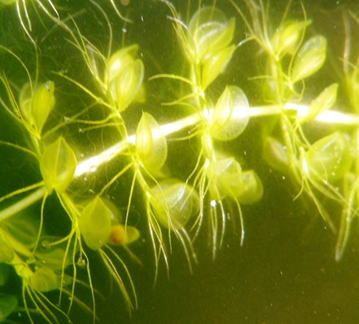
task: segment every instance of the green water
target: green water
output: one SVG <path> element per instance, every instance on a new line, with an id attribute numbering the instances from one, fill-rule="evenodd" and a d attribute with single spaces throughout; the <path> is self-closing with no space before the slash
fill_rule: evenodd
<path id="1" fill-rule="evenodd" d="M 123 255 L 133 278 L 138 297 L 138 308 L 129 316 L 120 293 L 94 253 L 89 254 L 94 260 L 93 281 L 105 299 L 97 298 L 97 313 L 100 323 L 168 323 L 355 323 L 359 322 L 359 257 L 357 225 L 354 221 L 351 237 L 341 262 L 335 262 L 336 235 L 327 228 L 311 201 L 304 196 L 293 201 L 298 191 L 289 177 L 274 170 L 263 161 L 260 130 L 263 125 L 263 120 L 251 120 L 245 132 L 232 143 L 220 144 L 220 148 L 229 151 L 247 168 L 254 168 L 263 182 L 264 197 L 256 204 L 243 206 L 245 225 L 245 241 L 241 247 L 239 231 L 228 226 L 223 244 L 213 261 L 206 228 L 201 232 L 195 244 L 198 261 L 191 274 L 180 243 L 174 243 L 169 263 L 169 276 L 161 261 L 156 282 L 154 261 L 140 194 L 135 193 L 130 220 L 142 233 L 141 239 L 133 245 L 133 251 L 141 261 L 142 266 Z M 113 49 L 138 42 L 145 69 L 146 103 L 135 103 L 125 115 L 131 134 L 135 129 L 143 110 L 151 112 L 161 124 L 187 115 L 187 111 L 161 105 L 162 102 L 173 100 L 184 93 L 183 87 L 165 80 L 147 81 L 148 77 L 160 73 L 186 74 L 188 69 L 170 20 L 169 11 L 163 3 L 147 0 L 131 0 L 127 6 L 117 5 L 134 22 L 126 24 L 115 15 L 110 5 L 101 3 L 111 22 L 113 33 Z M 56 124 L 63 114 L 70 114 L 92 102 L 79 89 L 55 73 L 63 72 L 90 88 L 95 88 L 81 57 L 70 41 L 69 33 L 58 27 L 38 9 L 34 10 L 30 6 L 33 28 L 31 33 L 39 47 L 39 77 L 40 81 L 55 80 L 57 105 L 63 110 L 51 117 L 50 123 Z M 359 15 L 359 5 L 354 1 L 303 1 L 307 17 L 313 21 L 307 34 L 322 33 L 328 40 L 328 57 L 325 69 L 308 81 L 306 91 L 310 97 L 332 82 L 342 82 L 340 73 L 345 31 L 344 19 L 352 15 Z M 243 89 L 252 105 L 264 104 L 253 77 L 261 73 L 261 53 L 253 41 L 238 47 L 226 71 L 209 89 L 211 99 L 219 96 L 226 84 L 236 84 Z M 78 27 L 101 51 L 106 52 L 109 39 L 108 30 L 101 12 L 89 1 L 56 1 L 64 18 L 73 15 Z M 17 153 L 6 147 L 0 147 L 0 195 L 37 181 L 40 177 L 37 167 Z M 15 52 L 33 72 L 36 65 L 31 44 L 21 28 L 13 6 L 0 9 L 0 44 Z M 197 149 L 196 143 L 173 142 L 169 148 L 168 172 L 184 178 L 194 166 L 193 152 Z M 83 151 L 94 153 L 114 142 L 111 130 L 100 130 L 80 138 L 77 125 L 64 130 L 79 153 Z M 0 52 L 0 73 L 4 73 L 20 88 L 27 78 L 15 59 Z M 0 139 L 18 143 L 23 141 L 21 130 L 4 112 L 0 110 Z M 215 5 L 225 12 L 227 16 L 236 18 L 235 43 L 245 38 L 245 26 L 231 4 L 224 0 L 218 0 Z M 49 222 L 50 232 L 67 231 L 68 225 L 59 221 L 63 216 L 55 200 L 50 200 L 47 208 L 53 208 L 53 221 Z M 198 7 L 198 1 L 172 0 L 186 23 Z M 270 5 L 271 20 L 278 23 L 285 7 L 285 2 L 273 0 Z M 128 177 L 110 192 L 124 207 L 127 200 L 121 194 L 132 180 Z M 74 323 L 91 323 L 91 317 L 75 305 L 71 313 Z M 352 18 L 350 34 L 353 54 L 359 50 L 355 40 L 359 36 L 359 24 Z M 293 0 L 291 19 L 300 19 L 303 14 L 300 4 Z M 94 175 L 86 184 L 88 189 L 101 187 L 103 181 Z M 92 303 L 88 289 L 79 289 L 78 297 L 87 303 Z M 327 129 L 311 127 L 310 131 L 315 138 L 325 134 Z M 10 318 L 16 322 L 28 323 L 25 313 L 19 317 L 16 313 Z M 5 286 L 7 292 L 20 289 L 17 283 Z M 339 104 L 345 108 L 347 102 L 344 94 L 340 93 Z M 37 206 L 28 211 L 34 215 L 39 211 Z M 329 205 L 330 211 L 337 214 L 336 206 Z M 89 112 L 88 118 L 99 117 Z"/>

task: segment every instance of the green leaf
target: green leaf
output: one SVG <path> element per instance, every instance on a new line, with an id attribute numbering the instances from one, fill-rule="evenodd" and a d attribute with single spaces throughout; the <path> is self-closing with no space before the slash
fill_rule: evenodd
<path id="1" fill-rule="evenodd" d="M 10 275 L 10 270 L 13 268 L 9 265 L 4 263 L 0 263 L 0 287 L 5 285 L 7 282 Z"/>
<path id="2" fill-rule="evenodd" d="M 276 170 L 284 173 L 288 173 L 289 160 L 288 153 L 286 147 L 280 142 L 276 139 L 272 137 L 268 136 L 265 140 L 263 146 L 263 157 L 270 166 Z"/>
<path id="3" fill-rule="evenodd" d="M 174 179 L 163 181 L 153 188 L 152 189 L 150 199 L 150 204 L 152 207 L 156 218 L 163 226 L 169 229 L 176 230 L 184 227 L 192 217 L 198 213 L 200 204 L 199 203 L 199 197 L 194 188 L 187 184 Z"/>
<path id="4" fill-rule="evenodd" d="M 61 285 L 61 280 L 60 275 L 57 275 L 53 269 L 43 266 L 37 268 L 35 272 L 28 278 L 28 283 L 31 288 L 38 291 L 42 292 L 46 292 L 59 289 Z"/>
<path id="5" fill-rule="evenodd" d="M 32 99 L 32 107 L 31 109 L 33 122 L 36 130 L 41 134 L 43 127 L 47 120 L 50 113 L 54 107 L 55 103 L 54 88 L 55 90 L 54 82 L 48 81 L 39 86 L 34 93 Z"/>
<path id="6" fill-rule="evenodd" d="M 40 137 L 43 128 L 47 120 L 50 113 L 53 109 L 55 105 L 55 101 L 54 88 L 55 90 L 54 82 L 50 81 L 41 84 L 32 92 L 29 84 L 25 84 L 22 89 L 20 93 L 19 103 L 22 116 L 28 127 L 36 131 L 37 135 Z"/>
<path id="7" fill-rule="evenodd" d="M 15 311 L 18 305 L 18 302 L 16 296 L 12 295 L 4 294 L 0 294 L 0 321 L 5 321 L 8 316 Z"/>
<path id="8" fill-rule="evenodd" d="M 234 18 L 230 19 L 227 19 L 223 12 L 215 8 L 204 7 L 198 10 L 193 16 L 188 27 L 189 38 L 193 41 L 189 42 L 194 45 L 190 53 L 188 53 L 189 59 L 194 61 L 197 64 L 201 62 L 208 56 L 214 55 L 227 46 L 232 42 L 235 28 L 235 22 Z"/>
<path id="9" fill-rule="evenodd" d="M 118 51 L 111 56 L 106 64 L 105 79 L 106 88 L 109 95 L 119 111 L 123 111 L 135 100 L 142 95 L 143 96 L 144 92 L 142 87 L 144 75 L 144 66 L 142 60 L 137 58 L 138 47 L 137 45 L 133 45 Z"/>
<path id="10" fill-rule="evenodd" d="M 261 180 L 253 170 L 247 170 L 242 173 L 240 181 L 241 185 L 241 191 L 239 195 L 237 197 L 239 202 L 243 204 L 251 204 L 261 199 L 263 195 L 263 186 Z"/>
<path id="11" fill-rule="evenodd" d="M 296 21 L 286 22 L 279 27 L 275 32 L 272 37 L 271 43 L 275 54 L 279 56 L 283 56 L 287 54 L 292 54 L 298 46 L 305 29 L 312 21 L 308 20 L 306 21 Z"/>
<path id="12" fill-rule="evenodd" d="M 315 142 L 306 153 L 304 162 L 305 170 L 308 176 L 325 181 L 334 182 L 340 179 L 349 171 L 352 161 L 350 145 L 350 140 L 347 135 L 336 131 L 335 133 L 327 136 Z"/>
<path id="13" fill-rule="evenodd" d="M 202 75 L 201 84 L 203 89 L 205 89 L 217 78 L 219 74 L 223 73 L 231 58 L 236 48 L 234 45 L 223 48 L 215 53 L 207 55 L 205 59 L 203 60 L 202 65 Z"/>
<path id="14" fill-rule="evenodd" d="M 108 243 L 110 236 L 112 228 L 112 220 L 114 219 L 114 215 L 109 206 L 99 197 L 95 197 L 83 210 L 79 218 L 79 228 L 82 236 L 87 246 L 92 249 L 96 250 L 100 248 L 107 243 Z"/>
<path id="15" fill-rule="evenodd" d="M 219 159 L 212 163 L 210 167 L 209 180 L 214 183 L 216 187 L 219 192 L 214 192 L 211 194 L 219 194 L 219 197 L 215 198 L 221 199 L 229 196 L 233 198 L 237 197 L 242 190 L 242 186 L 240 180 L 242 173 L 242 169 L 238 161 L 231 157 Z"/>
<path id="16" fill-rule="evenodd" d="M 166 138 L 162 133 L 159 125 L 152 115 L 148 113 L 144 112 L 138 125 L 136 133 L 136 151 L 139 158 L 143 164 L 149 171 L 153 171 L 155 172 L 162 168 L 167 158 L 167 142 Z"/>
<path id="17" fill-rule="evenodd" d="M 15 256 L 15 252 L 13 248 L 8 244 L 9 242 L 4 240 L 0 232 L 0 263 L 10 263 L 13 259 Z"/>
<path id="18" fill-rule="evenodd" d="M 319 36 L 314 36 L 305 42 L 298 52 L 294 61 L 291 73 L 291 78 L 294 83 L 308 77 L 318 71 L 323 65 L 326 59 L 327 43 L 326 39 L 322 36 L 318 35 Z"/>
<path id="19" fill-rule="evenodd" d="M 310 121 L 315 120 L 316 117 L 322 112 L 331 109 L 334 105 L 336 101 L 337 95 L 338 85 L 339 84 L 335 83 L 327 87 L 311 102 L 310 107 L 309 114 L 305 117 L 303 121 Z"/>
<path id="20" fill-rule="evenodd" d="M 66 190 L 68 186 L 71 182 L 77 165 L 77 160 L 75 154 L 70 146 L 61 135 L 56 141 L 49 145 L 44 147 L 43 153 L 40 160 L 40 164 L 41 172 L 43 176 L 45 183 L 49 191 L 55 190 L 58 192 L 62 192 Z"/>
<path id="21" fill-rule="evenodd" d="M 228 141 L 237 138 L 245 129 L 249 121 L 249 104 L 246 96 L 242 90 L 236 86 L 226 86 L 226 87 L 222 94 L 218 100 L 215 107 L 211 113 L 210 118 L 210 133 L 213 138 L 223 141 Z"/>

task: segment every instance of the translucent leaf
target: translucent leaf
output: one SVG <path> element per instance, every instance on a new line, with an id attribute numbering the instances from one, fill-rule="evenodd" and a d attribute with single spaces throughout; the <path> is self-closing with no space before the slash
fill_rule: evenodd
<path id="1" fill-rule="evenodd" d="M 127 245 L 135 241 L 139 238 L 140 234 L 137 228 L 130 226 L 125 226 L 121 224 L 117 224 L 113 226 L 112 227 L 109 242 L 110 243 L 116 245 Z"/>
<path id="2" fill-rule="evenodd" d="M 10 270 L 13 268 L 10 265 L 3 263 L 2 264 L 0 260 L 0 287 L 5 285 L 7 282 L 10 275 Z"/>
<path id="3" fill-rule="evenodd" d="M 41 172 L 43 176 L 45 183 L 50 193 L 53 189 L 58 192 L 62 192 L 66 190 L 73 178 L 77 163 L 76 157 L 72 149 L 63 137 L 59 137 L 56 141 L 49 145 L 44 148 L 43 153 L 40 160 L 40 164 Z"/>
<path id="4" fill-rule="evenodd" d="M 8 316 L 15 311 L 18 305 L 18 302 L 16 296 L 5 294 L 0 293 L 0 322 L 5 321 Z"/>
<path id="5" fill-rule="evenodd" d="M 28 278 L 28 283 L 31 288 L 38 291 L 42 292 L 46 292 L 59 289 L 61 285 L 61 281 L 59 275 L 56 274 L 52 269 L 45 267 L 41 266 L 43 267 L 38 267 L 34 273 Z"/>
<path id="6" fill-rule="evenodd" d="M 307 121 L 315 120 L 316 117 L 322 112 L 326 110 L 328 110 L 332 108 L 336 101 L 337 96 L 338 84 L 334 83 L 323 90 L 318 96 L 318 97 L 313 100 L 310 105 L 310 109 L 309 113 L 305 118 L 304 120 Z"/>
<path id="7" fill-rule="evenodd" d="M 8 243 L 10 242 L 5 241 L 1 235 L 0 233 L 0 263 L 10 263 L 13 259 L 15 255 L 15 253 L 12 247 Z"/>
<path id="8" fill-rule="evenodd" d="M 289 53 L 289 54 L 293 53 L 299 44 L 302 35 L 305 29 L 312 21 L 293 21 L 291 22 L 287 22 L 279 27 L 275 32 L 273 36 L 271 41 L 274 52 L 279 56 L 282 56 Z"/>
<path id="9" fill-rule="evenodd" d="M 224 48 L 213 54 L 208 56 L 203 60 L 202 65 L 202 81 L 201 79 L 203 89 L 207 88 L 218 76 L 219 74 L 223 73 L 233 54 L 236 47 L 233 45 Z"/>
<path id="10" fill-rule="evenodd" d="M 263 195 L 263 186 L 261 180 L 253 170 L 247 170 L 242 173 L 240 181 L 241 185 L 241 191 L 239 195 L 237 197 L 239 202 L 243 204 L 250 204 L 255 202 L 261 199 Z"/>
<path id="11" fill-rule="evenodd" d="M 349 170 L 352 161 L 350 149 L 350 141 L 347 135 L 337 132 L 315 142 L 306 153 L 305 160 L 307 170 L 306 171 L 308 175 L 322 180 L 332 182 L 341 179 Z"/>
<path id="12" fill-rule="evenodd" d="M 285 146 L 280 142 L 274 138 L 269 136 L 265 139 L 263 146 L 263 157 L 268 164 L 273 168 L 281 172 L 286 173 L 288 170 L 289 160 L 288 153 Z"/>
<path id="13" fill-rule="evenodd" d="M 107 205 L 100 197 L 95 197 L 83 210 L 79 218 L 79 228 L 82 236 L 87 246 L 92 249 L 96 250 L 100 248 L 107 243 L 110 237 L 112 226 L 111 222 L 114 216 L 111 210 Z"/>
<path id="14" fill-rule="evenodd" d="M 201 62 L 205 57 L 213 55 L 230 44 L 233 38 L 235 27 L 235 22 L 234 18 L 230 19 L 227 19 L 223 12 L 215 8 L 206 7 L 198 10 L 194 15 L 190 21 L 188 31 L 193 41 L 194 47 L 193 52 L 188 55 L 190 55 L 189 59 L 193 60 L 197 63 Z"/>
<path id="15" fill-rule="evenodd" d="M 326 39 L 322 36 L 318 35 L 319 36 L 314 36 L 304 43 L 304 44 L 300 49 L 297 54 L 294 62 L 291 74 L 292 79 L 293 83 L 308 77 L 318 71 L 322 66 L 326 58 L 327 43 Z"/>
<path id="16" fill-rule="evenodd" d="M 111 97 L 111 100 L 115 103 L 118 110 L 123 111 L 139 96 L 144 93 L 142 89 L 142 85 L 144 76 L 144 67 L 143 62 L 137 58 L 138 45 L 133 45 L 118 51 L 110 57 L 107 63 L 105 75 L 105 81 L 107 89 Z"/>
<path id="17" fill-rule="evenodd" d="M 157 219 L 164 227 L 175 230 L 178 229 L 183 228 L 192 217 L 198 213 L 200 204 L 198 195 L 194 188 L 185 183 L 173 180 L 167 180 L 162 182 L 153 188 L 151 192 L 150 203 Z"/>
<path id="18" fill-rule="evenodd" d="M 69 249 L 65 243 L 63 247 L 54 246 L 46 247 L 41 246 L 37 249 L 36 254 L 36 258 L 41 261 L 41 264 L 53 270 L 61 270 L 71 264 L 72 260 L 71 259 L 73 254 L 73 250 Z M 43 241 L 42 244 L 43 246 L 46 241 Z M 63 259 L 66 257 L 66 260 Z"/>
<path id="19" fill-rule="evenodd" d="M 0 0 L 0 6 L 3 5 L 9 5 L 13 4 L 18 0 Z M 0 318 L 1 320 L 1 316 Z"/>
<path id="20" fill-rule="evenodd" d="M 19 104 L 21 112 L 21 114 L 24 120 L 31 126 L 33 125 L 32 114 L 32 93 L 31 88 L 29 83 L 26 83 L 22 88 L 19 95 Z"/>
<path id="21" fill-rule="evenodd" d="M 32 92 L 29 84 L 25 84 L 21 91 L 19 100 L 21 112 L 23 118 L 32 129 L 33 129 L 40 135 L 50 113 L 53 109 L 55 104 L 55 100 L 54 89 L 55 89 L 54 82 L 48 81 L 42 84 L 41 84 Z"/>
<path id="22" fill-rule="evenodd" d="M 136 151 L 141 161 L 144 165 L 149 171 L 158 171 L 164 164 L 167 158 L 167 142 L 166 138 L 162 133 L 159 125 L 152 115 L 148 113 L 144 112 L 138 125 L 136 133 Z"/>
<path id="23" fill-rule="evenodd" d="M 242 173 L 242 169 L 238 161 L 230 157 L 226 158 L 219 159 L 211 164 L 211 171 L 210 178 L 215 184 L 219 192 L 214 192 L 211 194 L 219 194 L 218 200 L 228 196 L 234 198 L 240 194 L 242 190 L 242 186 L 240 181 Z"/>
<path id="24" fill-rule="evenodd" d="M 54 107 L 55 103 L 54 88 L 55 90 L 54 82 L 49 81 L 40 85 L 36 90 L 33 95 L 32 100 L 32 109 L 31 107 L 32 116 L 35 128 L 40 135 L 44 125 L 48 118 L 49 114 Z"/>
<path id="25" fill-rule="evenodd" d="M 249 119 L 249 104 L 246 96 L 242 90 L 235 86 L 227 86 L 218 100 L 214 109 L 211 114 L 211 126 L 210 133 L 212 137 L 218 140 L 225 141 L 233 140 L 241 134 L 247 126 Z"/>

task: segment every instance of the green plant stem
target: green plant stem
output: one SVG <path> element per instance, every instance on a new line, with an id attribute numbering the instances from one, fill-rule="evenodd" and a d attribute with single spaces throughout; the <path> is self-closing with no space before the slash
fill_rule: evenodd
<path id="1" fill-rule="evenodd" d="M 129 135 L 127 139 L 119 142 L 101 152 L 82 161 L 78 165 L 75 172 L 75 177 L 80 177 L 87 173 L 95 172 L 99 166 L 104 164 L 110 161 L 124 151 L 131 145 L 135 144 L 136 140 L 136 135 Z M 309 113 L 310 107 L 302 104 L 286 103 L 282 109 L 278 105 L 250 107 L 250 117 L 263 117 L 283 113 L 283 109 L 290 111 L 295 111 L 299 116 L 303 118 Z M 345 125 L 352 126 L 359 125 L 359 117 L 354 115 L 331 110 L 321 112 L 314 121 L 322 123 Z M 188 127 L 192 126 L 199 122 L 202 118 L 200 114 L 197 113 L 180 120 L 166 124 L 160 126 L 161 131 L 164 136 L 168 136 L 183 130 Z"/>
<path id="2" fill-rule="evenodd" d="M 47 190 L 45 186 L 42 186 L 30 194 L 26 195 L 23 199 L 20 200 L 8 207 L 0 211 L 0 221 L 2 221 L 18 213 L 42 198 L 45 194 Z"/>

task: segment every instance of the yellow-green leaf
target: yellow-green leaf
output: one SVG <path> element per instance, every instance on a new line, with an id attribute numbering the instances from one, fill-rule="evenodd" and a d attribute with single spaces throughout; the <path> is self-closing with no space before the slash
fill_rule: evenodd
<path id="1" fill-rule="evenodd" d="M 133 45 L 118 51 L 110 57 L 106 65 L 105 78 L 105 83 L 107 92 L 110 96 L 111 101 L 114 103 L 119 111 L 123 111 L 138 97 L 144 94 L 143 88 L 144 68 L 143 62 L 137 57 L 138 47 L 137 45 Z"/>
<path id="2" fill-rule="evenodd" d="M 162 133 L 159 125 L 152 115 L 148 113 L 144 112 L 138 125 L 136 133 L 136 151 L 139 158 L 145 167 L 150 171 L 158 171 L 164 164 L 167 158 L 167 142 L 166 138 Z"/>
<path id="3" fill-rule="evenodd" d="M 323 65 L 326 59 L 327 43 L 326 39 L 322 36 L 318 35 L 314 36 L 305 42 L 298 52 L 294 61 L 291 73 L 292 82 L 296 82 L 308 77 L 318 71 Z"/>
<path id="4" fill-rule="evenodd" d="M 165 227 L 169 229 L 176 230 L 184 227 L 192 217 L 198 213 L 200 204 L 198 195 L 194 188 L 187 184 L 177 180 L 171 179 L 172 180 L 167 180 L 160 183 L 152 189 L 151 193 L 150 204 L 154 212 L 156 219 Z"/>
<path id="5" fill-rule="evenodd" d="M 207 88 L 218 76 L 219 74 L 223 73 L 233 54 L 236 47 L 233 45 L 224 48 L 212 54 L 207 55 L 205 59 L 203 60 L 202 65 L 202 78 L 201 83 L 203 89 Z"/>
<path id="6" fill-rule="evenodd" d="M 225 141 L 233 140 L 241 134 L 247 126 L 249 119 L 249 104 L 246 96 L 242 90 L 236 86 L 226 86 L 226 87 L 222 94 L 218 100 L 215 107 L 212 112 L 210 118 L 210 133 L 212 137 L 218 140 Z"/>
<path id="7" fill-rule="evenodd" d="M 61 285 L 61 283 L 60 276 L 55 273 L 52 269 L 43 266 L 38 268 L 37 268 L 35 272 L 28 278 L 28 283 L 31 288 L 37 291 L 44 292 L 46 292 L 59 289 Z"/>
<path id="8" fill-rule="evenodd" d="M 235 27 L 235 22 L 234 18 L 230 19 L 227 19 L 223 12 L 215 8 L 206 7 L 198 10 L 194 15 L 189 23 L 188 32 L 193 44 L 193 48 L 189 58 L 190 60 L 194 60 L 195 63 L 200 63 L 203 59 L 209 55 L 213 55 L 230 44 L 233 38 Z"/>
<path id="9" fill-rule="evenodd" d="M 55 99 L 54 90 L 55 89 L 54 82 L 48 81 L 39 86 L 34 93 L 32 99 L 32 107 L 31 109 L 34 125 L 39 134 L 41 134 L 43 127 L 47 120 L 50 113 L 54 107 L 55 103 Z"/>
<path id="10" fill-rule="evenodd" d="M 216 189 L 218 192 L 215 191 L 211 194 L 219 194 L 218 199 L 229 197 L 235 198 L 241 193 L 242 189 L 242 185 L 240 180 L 242 173 L 242 169 L 238 161 L 231 157 L 219 159 L 211 163 L 209 176 L 209 180 L 214 184 Z"/>
<path id="11" fill-rule="evenodd" d="M 64 192 L 72 180 L 76 168 L 77 162 L 75 154 L 70 146 L 63 137 L 59 137 L 56 141 L 49 145 L 44 148 L 40 161 L 40 166 L 42 175 L 46 185 L 49 191 L 55 190 L 58 192 Z"/>
<path id="12" fill-rule="evenodd" d="M 243 204 L 251 204 L 261 199 L 263 195 L 263 186 L 261 180 L 253 170 L 247 170 L 242 173 L 240 181 L 241 185 L 241 191 L 237 197 L 239 202 Z"/>
<path id="13" fill-rule="evenodd" d="M 299 44 L 298 44 L 303 34 L 305 29 L 312 21 L 308 20 L 306 21 L 295 21 L 287 22 L 281 25 L 275 32 L 272 37 L 271 43 L 274 51 L 276 55 L 281 56 L 288 54 L 292 54 L 295 50 Z"/>
<path id="14" fill-rule="evenodd" d="M 114 217 L 113 213 L 107 204 L 99 197 L 95 197 L 83 210 L 79 218 L 79 228 L 82 236 L 87 246 L 92 249 L 95 250 L 99 249 L 109 241 L 112 228 L 112 221 Z"/>
<path id="15" fill-rule="evenodd" d="M 310 107 L 309 114 L 305 117 L 303 121 L 310 121 L 315 120 L 316 117 L 322 112 L 326 110 L 328 110 L 332 108 L 336 101 L 337 95 L 338 85 L 339 84 L 335 83 L 326 88 L 311 102 Z"/>
<path id="16" fill-rule="evenodd" d="M 349 170 L 352 160 L 350 145 L 350 140 L 347 135 L 336 131 L 335 133 L 322 138 L 315 142 L 305 154 L 305 162 L 307 175 L 316 179 L 332 182 L 341 179 Z"/>

